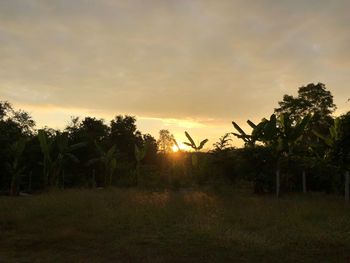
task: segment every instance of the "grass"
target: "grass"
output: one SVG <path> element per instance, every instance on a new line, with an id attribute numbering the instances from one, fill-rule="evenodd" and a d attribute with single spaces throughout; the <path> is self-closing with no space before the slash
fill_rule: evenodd
<path id="1" fill-rule="evenodd" d="M 0 262 L 350 262 L 350 207 L 346 205 L 340 197 L 322 195 L 322 194 L 290 195 L 277 200 L 271 196 L 255 196 L 246 192 L 235 190 L 219 193 L 207 190 L 191 190 L 154 192 L 134 189 L 130 190 L 109 189 L 105 190 L 69 190 L 44 194 L 36 196 L 15 198 L 0 197 Z"/>

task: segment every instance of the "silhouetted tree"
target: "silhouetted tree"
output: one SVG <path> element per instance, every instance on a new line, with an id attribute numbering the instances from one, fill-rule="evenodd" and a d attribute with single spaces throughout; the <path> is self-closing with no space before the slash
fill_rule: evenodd
<path id="1" fill-rule="evenodd" d="M 168 153 L 172 151 L 172 147 L 174 144 L 174 136 L 168 131 L 170 130 L 163 129 L 159 131 L 159 138 L 157 142 L 158 143 L 159 151 L 162 153 Z"/>
<path id="2" fill-rule="evenodd" d="M 115 119 L 111 121 L 110 126 L 110 138 L 111 144 L 115 144 L 117 150 L 122 156 L 128 160 L 134 160 L 134 145 L 141 146 L 142 144 L 142 134 L 137 130 L 136 123 L 136 118 L 132 116 L 124 115 L 126 116 L 118 115 Z"/>
<path id="3" fill-rule="evenodd" d="M 15 110 L 9 102 L 5 101 L 0 101 L 0 190 L 5 190 L 6 192 L 9 188 L 13 172 L 7 164 L 12 163 L 13 165 L 13 145 L 18 141 L 23 139 L 27 140 L 33 136 L 34 129 L 35 123 L 31 117 L 28 113 L 21 110 Z"/>
<path id="4" fill-rule="evenodd" d="M 144 134 L 143 137 L 143 144 L 144 148 L 146 145 L 147 149 L 146 155 L 143 162 L 147 164 L 155 164 L 157 159 L 157 157 L 158 145 L 156 140 L 152 135 L 148 134 Z"/>

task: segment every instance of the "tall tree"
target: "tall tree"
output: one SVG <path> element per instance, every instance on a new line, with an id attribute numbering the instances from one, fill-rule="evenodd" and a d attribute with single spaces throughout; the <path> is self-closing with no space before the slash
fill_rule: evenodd
<path id="1" fill-rule="evenodd" d="M 336 106 L 333 101 L 333 97 L 330 91 L 326 89 L 325 84 L 321 83 L 315 84 L 311 83 L 298 89 L 298 96 L 284 95 L 283 100 L 278 103 L 280 107 L 275 109 L 277 117 L 283 114 L 288 114 L 291 121 L 295 123 L 302 120 L 306 116 L 311 116 L 308 126 L 306 129 L 303 141 L 304 149 L 300 148 L 306 157 L 309 154 L 306 146 L 311 144 L 318 140 L 317 135 L 316 137 L 312 130 L 316 130 L 322 133 L 327 133 L 333 122 L 332 114 L 335 110 Z M 318 148 L 318 154 L 323 156 L 327 149 L 323 145 Z"/>
<path id="2" fill-rule="evenodd" d="M 146 155 L 144 159 L 144 163 L 151 164 L 155 164 L 157 159 L 157 157 L 158 145 L 156 140 L 152 135 L 148 134 L 144 134 L 143 137 L 143 146 L 148 148 L 147 149 Z"/>
<path id="3" fill-rule="evenodd" d="M 142 146 L 142 137 L 141 133 L 137 130 L 136 123 L 136 118 L 132 116 L 124 115 L 126 116 L 118 115 L 111 121 L 110 128 L 110 139 L 112 144 L 116 145 L 116 149 L 117 149 L 119 153 L 130 160 L 134 160 L 134 145 Z"/>
<path id="4" fill-rule="evenodd" d="M 30 115 L 26 112 L 19 110 L 15 110 L 9 102 L 5 101 L 0 101 L 0 190 L 7 190 L 11 180 L 11 172 L 6 164 L 12 162 L 11 156 L 12 147 L 15 142 L 23 139 L 27 139 L 33 135 L 35 123 L 32 119 Z"/>
<path id="5" fill-rule="evenodd" d="M 159 151 L 162 153 L 168 153 L 172 151 L 172 147 L 174 144 L 174 136 L 168 131 L 170 130 L 163 129 L 159 131 L 159 138 L 157 142 L 158 143 Z"/>
<path id="6" fill-rule="evenodd" d="M 280 107 L 276 108 L 275 112 L 278 116 L 284 113 L 289 114 L 291 121 L 299 121 L 306 116 L 310 115 L 311 117 L 309 125 L 310 129 L 310 135 L 312 129 L 327 131 L 330 126 L 332 125 L 333 121 L 331 114 L 335 111 L 336 107 L 333 101 L 333 97 L 330 91 L 326 89 L 325 84 L 321 83 L 314 84 L 310 83 L 309 85 L 303 86 L 298 89 L 298 94 L 296 97 L 289 95 L 284 95 L 283 100 L 278 103 Z"/>

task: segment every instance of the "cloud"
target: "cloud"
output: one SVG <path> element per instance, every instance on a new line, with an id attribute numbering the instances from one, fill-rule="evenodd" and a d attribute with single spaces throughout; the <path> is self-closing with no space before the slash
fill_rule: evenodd
<path id="1" fill-rule="evenodd" d="M 205 126 L 202 132 L 225 122 L 229 126 L 232 119 L 260 118 L 270 114 L 285 93 L 295 94 L 298 87 L 307 83 L 320 81 L 327 83 L 342 111 L 348 106 L 343 103 L 344 97 L 350 97 L 348 92 L 350 55 L 348 47 L 350 32 L 349 2 L 345 0 L 333 1 L 318 0 L 304 1 L 270 0 L 262 1 L 224 0 L 220 1 L 200 0 L 187 1 L 141 0 L 115 1 L 99 0 L 50 0 L 6 0 L 0 3 L 0 97 L 20 104 L 41 105 L 53 105 L 59 108 L 76 109 L 93 109 L 105 112 L 123 113 L 167 120 L 197 120 Z M 218 138 L 219 132 L 211 132 Z"/>

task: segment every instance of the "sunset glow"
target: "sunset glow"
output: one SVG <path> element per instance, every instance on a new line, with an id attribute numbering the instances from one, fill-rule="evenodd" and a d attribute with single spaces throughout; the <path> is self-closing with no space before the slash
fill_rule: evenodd
<path id="1" fill-rule="evenodd" d="M 178 152 L 179 150 L 179 148 L 175 145 L 172 146 L 172 151 L 174 152 Z"/>

